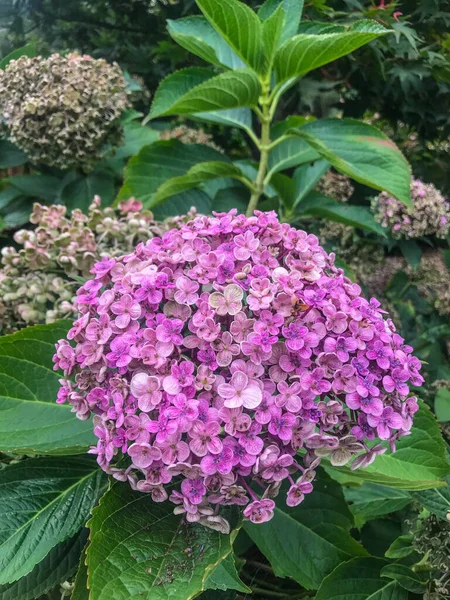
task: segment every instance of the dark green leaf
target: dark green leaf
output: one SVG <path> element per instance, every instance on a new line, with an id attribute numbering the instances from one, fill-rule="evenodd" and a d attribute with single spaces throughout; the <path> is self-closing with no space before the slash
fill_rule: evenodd
<path id="1" fill-rule="evenodd" d="M 112 158 L 122 160 L 136 154 L 145 146 L 158 141 L 159 135 L 157 131 L 134 121 L 132 121 L 124 125 L 124 143 L 122 146 L 118 147 Z"/>
<path id="2" fill-rule="evenodd" d="M 156 220 L 162 220 L 168 217 L 184 215 L 193 208 L 200 214 L 211 214 L 211 199 L 204 191 L 197 189 L 190 189 L 171 197 L 169 201 L 161 203 L 151 209 Z"/>
<path id="3" fill-rule="evenodd" d="M 18 148 L 13 144 L 6 140 L 0 139 L 0 169 L 6 169 L 23 165 L 27 162 L 27 155 Z"/>
<path id="4" fill-rule="evenodd" d="M 281 173 L 277 173 L 272 176 L 271 181 L 271 186 L 276 190 L 278 198 L 281 200 L 283 206 L 285 207 L 286 211 L 290 211 L 293 207 L 295 196 L 295 185 L 293 180 L 289 177 Z"/>
<path id="5" fill-rule="evenodd" d="M 416 594 L 422 594 L 426 591 L 427 587 L 426 585 L 413 570 L 404 565 L 398 564 L 391 564 L 381 568 L 381 576 L 396 581 L 403 589 Z"/>
<path id="6" fill-rule="evenodd" d="M 200 120 L 213 122 L 229 126 L 241 128 L 247 132 L 252 129 L 252 121 L 251 110 L 247 108 L 236 108 L 238 109 L 220 110 L 221 111 L 203 112 L 195 113 L 192 117 Z"/>
<path id="7" fill-rule="evenodd" d="M 364 469 L 351 470 L 345 467 L 339 468 L 340 475 L 344 474 L 348 481 L 364 480 L 406 490 L 416 491 L 445 486 L 445 482 L 441 480 L 450 472 L 450 468 L 446 458 L 446 445 L 441 435 L 436 421 L 430 410 L 424 403 L 420 403 L 420 410 L 416 413 L 414 424 L 410 435 L 400 438 L 397 443 L 397 451 L 378 456 L 373 464 Z M 331 473 L 334 469 L 326 468 Z"/>
<path id="8" fill-rule="evenodd" d="M 256 74 L 248 69 L 239 69 L 216 75 L 213 71 L 197 68 L 190 68 L 175 72 L 162 81 L 156 92 L 149 117 L 150 120 L 160 116 L 191 114 L 244 107 L 251 107 L 257 104 L 261 89 L 260 83 Z"/>
<path id="9" fill-rule="evenodd" d="M 428 510 L 439 517 L 446 520 L 450 520 L 450 476 L 446 478 L 447 486 L 445 487 L 427 490 L 414 494 L 415 499 L 417 500 Z"/>
<path id="10" fill-rule="evenodd" d="M 258 17 L 251 8 L 247 7 L 244 3 L 237 0 L 204 0 L 197 0 L 197 4 L 208 21 L 240 58 L 249 66 L 258 72 L 262 71 L 263 63 L 263 49 L 261 23 Z"/>
<path id="11" fill-rule="evenodd" d="M 236 568 L 233 553 L 230 553 L 212 572 L 207 579 L 205 583 L 206 589 L 220 590 L 224 591 L 228 589 L 236 590 L 245 593 L 251 593 L 251 589 L 244 584 L 240 579 Z"/>
<path id="12" fill-rule="evenodd" d="M 374 217 L 369 208 L 362 206 L 357 206 L 340 203 L 318 192 L 310 192 L 306 198 L 298 205 L 297 209 L 300 213 L 326 219 L 331 221 L 338 222 L 354 227 L 365 229 L 376 233 L 385 237 L 384 231 L 380 224 L 375 221 Z"/>
<path id="13" fill-rule="evenodd" d="M 0 191 L 0 210 L 4 210 L 6 208 L 19 198 L 23 195 L 19 190 L 12 186 L 9 186 Z"/>
<path id="14" fill-rule="evenodd" d="M 224 159 L 221 153 L 211 148 L 198 144 L 187 145 L 175 140 L 159 142 L 145 147 L 137 155 L 131 158 L 125 170 L 124 183 L 116 201 L 134 196 L 147 207 L 152 201 L 153 196 L 158 188 L 166 181 L 174 177 L 185 175 L 190 168 L 200 162 L 220 161 Z"/>
<path id="15" fill-rule="evenodd" d="M 411 496 L 407 491 L 393 489 L 389 487 L 365 482 L 361 487 L 352 487 L 344 488 L 344 493 L 346 498 L 351 504 L 350 508 L 355 517 L 359 522 L 371 519 L 400 510 L 409 504 L 412 500 Z"/>
<path id="16" fill-rule="evenodd" d="M 173 514 L 173 506 L 169 502 L 155 503 L 150 495 L 134 491 L 127 485 L 117 482 L 103 497 L 88 524 L 91 530 L 87 559 L 89 576 L 90 600 L 129 600 L 133 598 L 145 600 L 189 600 L 203 590 L 210 574 L 232 551 L 231 544 L 235 534 L 225 535 L 202 526 L 183 523 L 181 518 Z"/>
<path id="17" fill-rule="evenodd" d="M 30 43 L 13 51 L 2 59 L 0 61 L 0 69 L 3 71 L 12 60 L 16 60 L 23 56 L 31 58 L 35 57 L 37 52 L 36 48 L 36 44 L 34 42 L 30 42 Z"/>
<path id="18" fill-rule="evenodd" d="M 404 558 L 410 555 L 414 552 L 414 548 L 412 545 L 413 537 L 410 535 L 401 535 L 393 542 L 385 553 L 386 558 L 397 559 Z"/>
<path id="19" fill-rule="evenodd" d="M 89 600 L 89 591 L 87 585 L 88 578 L 88 574 L 86 561 L 86 557 L 87 543 L 83 549 L 79 562 L 78 570 L 75 578 L 73 591 L 70 600 Z"/>
<path id="20" fill-rule="evenodd" d="M 322 583 L 314 600 L 407 600 L 409 594 L 395 582 L 382 578 L 380 572 L 388 564 L 385 560 L 373 558 L 355 558 L 337 567 Z"/>
<path id="21" fill-rule="evenodd" d="M 17 175 L 7 178 L 10 184 L 24 195 L 38 199 L 41 199 L 50 202 L 56 201 L 60 190 L 62 181 L 60 178 L 48 175 Z"/>
<path id="22" fill-rule="evenodd" d="M 319 160 L 320 156 L 309 144 L 300 139 L 288 138 L 277 145 L 269 154 L 268 169 L 267 179 L 270 180 L 273 174 L 289 168 Z"/>
<path id="23" fill-rule="evenodd" d="M 80 528 L 84 525 L 104 486 L 106 477 L 93 458 L 69 457 L 62 459 L 49 457 L 24 460 L 8 466 L 0 471 L 0 521 L 2 525 L 0 532 L 0 583 L 4 584 L 15 581 L 28 574 L 58 544 L 75 535 Z"/>
<path id="24" fill-rule="evenodd" d="M 301 17 L 304 3 L 303 0 L 266 0 L 260 8 L 258 12 L 259 17 L 264 21 L 268 19 L 276 10 L 280 5 L 283 9 L 284 13 L 284 21 L 281 38 L 281 43 L 295 35 L 297 31 Z"/>
<path id="25" fill-rule="evenodd" d="M 420 247 L 417 243 L 412 240 L 401 240 L 397 243 L 399 243 L 400 249 L 404 257 L 414 270 L 419 266 L 421 259 L 422 255 L 422 251 Z"/>
<path id="26" fill-rule="evenodd" d="M 53 370 L 52 357 L 55 351 L 55 342 L 66 336 L 71 323 L 67 321 L 61 321 L 48 325 L 37 325 L 0 338 L 0 452 L 33 453 L 74 454 L 84 452 L 95 440 L 92 430 L 92 423 L 78 420 L 68 404 L 56 404 L 55 400 L 60 387 L 59 380 L 62 375 Z"/>
<path id="27" fill-rule="evenodd" d="M 167 20 L 168 31 L 171 36 L 179 45 L 208 62 L 217 66 L 221 66 L 233 69 L 245 67 L 245 64 L 206 19 L 200 16 L 192 16 L 177 20 Z"/>
<path id="28" fill-rule="evenodd" d="M 227 212 L 233 208 L 237 208 L 239 213 L 245 213 L 246 211 L 249 200 L 249 191 L 243 187 L 228 187 L 228 188 L 219 190 L 215 196 L 212 205 L 212 210 L 219 212 Z"/>
<path id="29" fill-rule="evenodd" d="M 239 179 L 243 178 L 244 176 L 241 170 L 223 157 L 222 161 L 204 162 L 198 163 L 189 169 L 186 174 L 168 180 L 161 185 L 158 189 L 147 207 L 151 208 L 178 193 L 196 187 L 205 181 L 227 177 Z"/>
<path id="30" fill-rule="evenodd" d="M 330 162 L 323 160 L 318 160 L 311 164 L 306 164 L 297 168 L 294 173 L 293 178 L 295 185 L 295 196 L 294 207 L 302 201 L 314 188 L 320 179 L 330 168 Z"/>
<path id="31" fill-rule="evenodd" d="M 14 583 L 6 584 L 0 586 L 0 596 L 1 600 L 30 600 L 40 597 L 60 583 L 68 579 L 75 571 L 79 561 L 80 556 L 87 539 L 88 529 L 83 529 L 73 537 L 59 544 L 53 548 L 41 562 L 36 565 L 30 573 Z M 73 594 L 70 600 L 75 600 Z"/>
<path id="32" fill-rule="evenodd" d="M 441 422 L 446 422 L 450 421 L 450 392 L 447 388 L 441 387 L 437 392 L 434 399 L 434 410 L 437 420 Z"/>
<path id="33" fill-rule="evenodd" d="M 354 521 L 342 494 L 341 486 L 324 475 L 315 482 L 314 492 L 306 497 L 303 503 L 297 507 L 276 507 L 273 519 L 266 523 L 256 525 L 248 522 L 245 523 L 245 530 L 270 562 L 275 574 L 281 577 L 291 577 L 308 589 L 315 589 L 319 587 L 323 579 L 341 562 L 353 556 L 363 556 L 367 552 L 347 533 Z"/>
<path id="34" fill-rule="evenodd" d="M 298 34 L 303 34 L 318 35 L 336 33 L 345 33 L 346 29 L 345 26 L 332 23 L 324 23 L 313 21 L 303 21 L 300 25 L 298 29 Z"/>
<path id="35" fill-rule="evenodd" d="M 405 204 L 410 205 L 410 181 L 411 175 L 409 165 L 395 144 L 382 133 L 370 125 L 351 119 L 324 119 L 307 123 L 296 130 L 296 134 L 306 141 L 338 170 L 359 182 L 376 189 L 388 191 Z"/>
<path id="36" fill-rule="evenodd" d="M 108 206 L 113 202 L 115 192 L 114 177 L 111 171 L 98 168 L 91 173 L 87 175 L 79 173 L 68 183 L 64 186 L 60 193 L 60 201 L 66 205 L 69 211 L 77 208 L 86 213 L 95 196 L 100 196 L 103 206 Z"/>
<path id="37" fill-rule="evenodd" d="M 374 21 L 358 21 L 349 27 L 346 32 L 332 33 L 318 35 L 301 33 L 287 40 L 277 52 L 274 64 L 278 82 L 282 82 L 294 77 L 302 76 L 310 71 L 333 61 L 352 52 L 376 38 L 390 32 Z"/>

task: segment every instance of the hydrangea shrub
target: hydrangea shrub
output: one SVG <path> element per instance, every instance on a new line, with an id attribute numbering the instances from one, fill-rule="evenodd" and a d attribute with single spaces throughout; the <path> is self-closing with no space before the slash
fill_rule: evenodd
<path id="1" fill-rule="evenodd" d="M 162 236 L 138 244 L 134 252 L 123 257 L 105 258 L 93 266 L 92 277 L 77 292 L 78 317 L 66 340 L 59 341 L 53 363 L 70 379 L 62 379 L 58 403 L 69 402 L 81 420 L 93 415 L 97 446 L 91 450 L 102 469 L 160 502 L 169 498 L 187 520 L 226 530 L 227 526 L 218 513 L 218 506 L 234 504 L 244 506 L 244 517 L 258 524 L 273 516 L 274 500 L 283 481 L 288 482 L 287 505 L 297 506 L 312 489 L 316 466 L 326 455 L 335 467 L 351 463 L 352 470 L 369 464 L 387 448 L 377 440 L 388 441 L 394 450 L 397 438 L 408 434 L 418 405 L 415 397 L 410 395 L 410 385 L 421 386 L 420 364 L 375 299 L 363 299 L 360 287 L 349 280 L 319 244 L 316 237 L 279 222 L 274 212 L 258 212 L 248 218 L 233 211 L 196 218 Z"/>

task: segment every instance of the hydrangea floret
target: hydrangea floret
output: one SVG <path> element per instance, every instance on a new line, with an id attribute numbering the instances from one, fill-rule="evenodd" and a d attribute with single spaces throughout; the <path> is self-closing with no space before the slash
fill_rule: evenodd
<path id="1" fill-rule="evenodd" d="M 408 207 L 385 191 L 380 194 L 372 201 L 372 208 L 375 217 L 381 225 L 390 229 L 394 238 L 399 239 L 419 238 L 425 236 L 435 236 L 439 238 L 445 238 L 450 230 L 450 203 L 433 184 L 427 184 L 418 179 L 412 178 L 411 183 L 411 191 L 412 207 Z"/>
<path id="2" fill-rule="evenodd" d="M 75 383 L 63 378 L 57 402 L 69 402 L 80 419 L 93 418 L 98 443 L 92 450 L 100 466 L 119 480 L 128 481 L 133 488 L 150 494 L 156 503 L 169 498 L 188 521 L 227 531 L 227 523 L 219 513 L 220 506 L 243 505 L 244 517 L 257 524 L 273 518 L 274 500 L 283 482 L 287 484 L 286 504 L 296 507 L 313 488 L 316 467 L 324 456 L 334 465 L 366 466 L 387 449 L 384 440 L 394 449 L 397 438 L 408 434 L 418 405 L 409 385 L 421 386 L 420 364 L 375 299 L 365 300 L 358 285 L 349 280 L 319 244 L 317 237 L 278 221 L 275 212 L 257 212 L 248 218 L 233 211 L 198 217 L 163 235 L 138 244 L 133 254 L 100 260 L 92 269 L 93 276 L 77 293 L 79 317 L 65 339 L 58 342 L 54 359 L 55 369 L 63 369 L 67 379 L 75 374 Z"/>

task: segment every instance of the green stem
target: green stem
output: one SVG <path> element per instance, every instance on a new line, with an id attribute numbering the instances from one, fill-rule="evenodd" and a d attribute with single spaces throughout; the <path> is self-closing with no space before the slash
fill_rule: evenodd
<path id="1" fill-rule="evenodd" d="M 270 148 L 270 130 L 271 122 L 269 96 L 269 84 L 263 85 L 263 92 L 260 103 L 262 107 L 262 111 L 258 111 L 261 122 L 261 137 L 259 146 L 260 152 L 260 158 L 258 172 L 254 184 L 254 190 L 251 196 L 246 213 L 247 217 L 252 216 L 254 211 L 257 207 L 259 199 L 264 191 L 264 181 L 267 171 Z"/>

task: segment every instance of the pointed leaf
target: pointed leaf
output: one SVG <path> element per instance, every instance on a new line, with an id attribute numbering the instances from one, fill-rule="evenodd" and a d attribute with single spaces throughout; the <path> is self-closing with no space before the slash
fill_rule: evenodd
<path id="1" fill-rule="evenodd" d="M 0 169 L 7 169 L 13 167 L 21 166 L 27 162 L 27 155 L 18 148 L 13 144 L 6 140 L 0 139 Z"/>
<path id="2" fill-rule="evenodd" d="M 70 457 L 64 459 L 46 457 L 24 460 L 8 466 L 0 471 L 0 521 L 3 525 L 0 529 L 0 583 L 5 584 L 15 581 L 28 574 L 58 544 L 74 535 L 84 525 L 104 486 L 106 477 L 94 460 L 89 457 L 78 458 Z"/>
<path id="3" fill-rule="evenodd" d="M 320 35 L 334 33 L 345 33 L 346 27 L 342 25 L 338 25 L 333 23 L 324 23 L 313 21 L 303 21 L 299 26 L 297 33 L 300 34 L 307 34 Z"/>
<path id="4" fill-rule="evenodd" d="M 200 16 L 192 16 L 177 20 L 167 20 L 168 32 L 175 41 L 184 48 L 208 62 L 220 67 L 226 67 L 230 69 L 235 69 L 245 67 L 245 64 L 205 18 Z"/>
<path id="5" fill-rule="evenodd" d="M 268 173 L 267 177 L 269 181 L 273 174 L 283 170 L 303 164 L 312 162 L 320 158 L 320 154 L 307 143 L 300 139 L 289 138 L 277 145 L 269 154 L 268 169 Z"/>
<path id="6" fill-rule="evenodd" d="M 74 454 L 84 452 L 95 440 L 92 430 L 92 423 L 78 420 L 68 404 L 56 404 L 57 393 L 60 387 L 59 380 L 61 375 L 53 370 L 52 356 L 55 352 L 55 342 L 66 337 L 71 321 L 59 321 L 53 324 L 29 327 L 13 334 L 0 337 L 0 452 L 33 453 Z"/>
<path id="7" fill-rule="evenodd" d="M 244 177 L 241 170 L 230 162 L 226 162 L 225 157 L 223 161 L 206 162 L 198 163 L 189 169 L 186 174 L 181 176 L 170 179 L 163 183 L 158 189 L 147 207 L 150 208 L 183 191 L 196 187 L 203 182 L 210 180 L 226 177 L 230 177 L 240 179 Z"/>
<path id="8" fill-rule="evenodd" d="M 156 92 L 149 117 L 150 120 L 160 116 L 191 114 L 243 107 L 250 107 L 257 104 L 261 88 L 257 75 L 248 69 L 239 69 L 216 75 L 212 72 L 205 69 L 190 68 L 175 72 L 162 81 Z"/>
<path id="9" fill-rule="evenodd" d="M 258 17 L 251 8 L 247 7 L 244 3 L 237 0 L 204 0 L 197 0 L 197 4 L 206 18 L 221 36 L 244 62 L 259 73 L 263 66 L 263 52 L 261 23 Z"/>
<path id="10" fill-rule="evenodd" d="M 156 191 L 163 183 L 172 178 L 186 174 L 189 169 L 198 163 L 213 161 L 223 161 L 224 157 L 220 152 L 204 145 L 194 144 L 184 144 L 177 140 L 157 142 L 145 147 L 135 156 L 131 158 L 125 170 L 124 183 L 115 202 L 134 196 L 143 203 L 145 208 L 149 206 Z"/>
<path id="11" fill-rule="evenodd" d="M 91 600 L 129 600 L 133 598 L 148 600 L 189 600 L 205 589 L 206 581 L 215 568 L 232 552 L 231 544 L 235 534 L 225 535 L 197 524 L 189 524 L 173 513 L 173 506 L 169 502 L 155 503 L 150 495 L 134 491 L 127 485 L 117 482 L 109 489 L 93 512 L 93 516 L 88 524 L 91 530 L 89 547 L 87 551 L 88 579 Z"/>
<path id="12" fill-rule="evenodd" d="M 294 171 L 293 179 L 295 186 L 295 199 L 294 206 L 297 206 L 314 188 L 323 175 L 330 169 L 330 163 L 324 160 L 318 160 L 311 164 L 306 164 L 299 167 Z"/>
<path id="13" fill-rule="evenodd" d="M 393 542 L 385 553 L 385 557 L 395 559 L 404 558 L 412 554 L 415 550 L 412 544 L 414 538 L 410 535 L 401 535 Z"/>
<path id="14" fill-rule="evenodd" d="M 87 539 L 88 529 L 82 529 L 75 536 L 64 542 L 54 547 L 41 562 L 37 564 L 31 572 L 17 581 L 12 583 L 0 586 L 0 596 L 1 600 L 30 600 L 43 596 L 50 590 L 69 578 L 75 571 L 78 565 L 80 556 Z M 73 594 L 70 600 L 75 600 Z"/>
<path id="15" fill-rule="evenodd" d="M 307 123 L 294 131 L 338 170 L 359 182 L 379 190 L 385 190 L 389 192 L 405 204 L 410 205 L 410 184 L 411 174 L 409 165 L 395 144 L 381 132 L 370 125 L 351 119 L 325 119 Z"/>
<path id="16" fill-rule="evenodd" d="M 281 37 L 281 42 L 283 42 L 296 34 L 300 21 L 304 4 L 303 0 L 266 0 L 259 10 L 258 15 L 262 21 L 266 20 L 281 6 L 284 12 L 284 20 Z"/>
<path id="17" fill-rule="evenodd" d="M 396 582 L 381 578 L 381 571 L 388 563 L 384 559 L 370 558 L 355 558 L 338 566 L 330 575 L 325 578 L 318 590 L 315 600 L 408 600 L 408 592 L 399 586 Z"/>
<path id="18" fill-rule="evenodd" d="M 2 59 L 0 61 L 0 70 L 4 70 L 7 66 L 12 60 L 16 60 L 23 56 L 31 58 L 35 57 L 37 54 L 36 45 L 34 42 L 30 42 L 30 43 L 13 51 Z"/>
<path id="19" fill-rule="evenodd" d="M 220 590 L 224 591 L 228 589 L 236 590 L 245 593 L 251 593 L 251 589 L 240 580 L 236 567 L 233 553 L 230 553 L 212 572 L 207 579 L 205 585 L 207 589 Z"/>
<path id="20" fill-rule="evenodd" d="M 381 576 L 395 581 L 404 589 L 415 594 L 423 594 L 427 588 L 426 583 L 420 579 L 418 574 L 417 574 L 405 565 L 397 564 L 391 564 L 381 568 Z"/>
<path id="21" fill-rule="evenodd" d="M 300 506 L 293 508 L 282 506 L 276 507 L 273 519 L 266 523 L 256 525 L 248 522 L 244 524 L 245 530 L 270 562 L 275 574 L 280 577 L 291 577 L 308 589 L 317 589 L 322 581 L 337 565 L 353 556 L 362 556 L 366 554 L 365 550 L 347 533 L 353 523 L 352 516 L 347 506 L 340 485 L 323 475 L 315 482 L 313 493 L 307 496 Z"/>
<path id="22" fill-rule="evenodd" d="M 211 197 L 203 191 L 199 189 L 191 189 L 182 192 L 171 197 L 170 201 L 164 202 L 152 208 L 155 219 L 159 220 L 163 220 L 168 217 L 184 215 L 194 208 L 198 214 L 211 214 Z"/>
<path id="23" fill-rule="evenodd" d="M 266 61 L 266 68 L 269 73 L 271 70 L 275 54 L 278 48 L 281 39 L 283 27 L 285 20 L 285 13 L 282 5 L 280 5 L 262 25 L 262 33 L 264 50 Z"/>
<path id="24" fill-rule="evenodd" d="M 282 82 L 294 77 L 302 76 L 310 71 L 333 61 L 352 52 L 362 46 L 382 35 L 389 33 L 389 31 L 374 21 L 359 21 L 350 26 L 346 32 L 322 34 L 300 34 L 287 40 L 277 52 L 274 65 L 278 82 Z"/>
<path id="25" fill-rule="evenodd" d="M 387 514 L 400 510 L 412 502 L 412 495 L 405 491 L 392 489 L 386 486 L 378 485 L 365 482 L 361 487 L 352 487 L 344 488 L 344 494 L 346 498 L 350 503 L 350 508 L 353 514 L 360 520 L 366 521 Z"/>
<path id="26" fill-rule="evenodd" d="M 414 494 L 414 498 L 417 500 L 428 510 L 439 517 L 446 520 L 450 520 L 450 476 L 446 478 L 447 485 L 445 487 L 423 491 Z"/>

